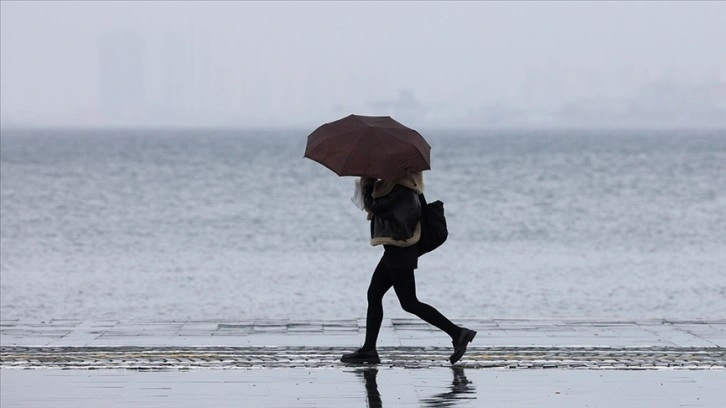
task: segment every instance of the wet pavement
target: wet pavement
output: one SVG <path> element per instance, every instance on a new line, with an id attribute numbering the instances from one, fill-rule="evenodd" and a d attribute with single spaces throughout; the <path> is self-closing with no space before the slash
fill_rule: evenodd
<path id="1" fill-rule="evenodd" d="M 342 368 L 338 369 L 272 369 L 163 371 L 103 370 L 2 370 L 2 408 L 19 407 L 282 407 L 517 407 L 523 406 L 552 407 L 722 407 L 726 397 L 724 371 L 706 370 L 658 370 L 636 371 L 604 370 L 483 370 L 460 368 L 403 369 L 382 367 L 377 369 Z"/>
<path id="2" fill-rule="evenodd" d="M 573 319 L 515 319 L 467 320 L 460 323 L 479 332 L 462 361 L 453 367 L 446 361 L 452 349 L 447 336 L 417 319 L 386 319 L 379 338 L 380 366 L 347 366 L 338 361 L 340 355 L 361 345 L 364 335 L 364 319 L 340 321 L 311 321 L 261 320 L 234 322 L 142 322 L 96 321 L 0 322 L 0 406 L 5 407 L 167 406 L 334 407 L 492 406 L 615 407 L 670 406 L 721 407 L 726 398 L 726 320 L 697 320 L 589 321 Z"/>

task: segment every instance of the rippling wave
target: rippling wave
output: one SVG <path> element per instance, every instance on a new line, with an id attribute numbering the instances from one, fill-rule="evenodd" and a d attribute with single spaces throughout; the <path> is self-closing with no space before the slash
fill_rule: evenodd
<path id="1" fill-rule="evenodd" d="M 1 139 L 0 238 L 0 304 L 3 319 L 147 319 L 354 318 L 365 316 L 365 289 L 382 249 L 368 246 L 368 226 L 364 214 L 350 202 L 354 180 L 340 177 L 302 156 L 307 132 L 18 130 L 3 130 Z M 725 318 L 726 311 L 726 131 L 453 131 L 424 133 L 432 146 L 432 171 L 426 173 L 427 198 L 445 201 L 450 231 L 449 242 L 421 259 L 417 274 L 419 298 L 452 317 Z M 384 303 L 387 317 L 405 316 L 391 291 Z"/>

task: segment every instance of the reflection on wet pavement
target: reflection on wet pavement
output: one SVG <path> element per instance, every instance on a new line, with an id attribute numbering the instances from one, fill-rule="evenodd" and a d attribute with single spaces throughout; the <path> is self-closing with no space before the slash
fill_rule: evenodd
<path id="1" fill-rule="evenodd" d="M 300 368 L 244 369 L 141 370 L 33 369 L 1 369 L 0 404 L 3 408 L 85 408 L 168 407 L 178 408 L 208 406 L 219 407 L 353 408 L 372 407 L 402 408 L 437 407 L 506 407 L 535 406 L 545 408 L 578 408 L 593 406 L 608 408 L 677 407 L 722 407 L 726 396 L 723 385 L 726 378 L 725 370 L 588 370 L 534 369 L 528 370 L 445 368 L 399 368 L 380 365 L 376 368 L 352 369 L 346 367 L 306 369 Z"/>
<path id="2" fill-rule="evenodd" d="M 462 367 L 454 366 L 451 369 L 453 376 L 452 382 L 448 387 L 448 391 L 434 394 L 434 395 L 419 399 L 423 407 L 456 407 L 460 402 L 476 399 L 476 388 L 472 382 L 468 380 Z M 374 367 L 360 369 L 353 372 L 362 377 L 364 381 L 367 399 L 367 404 L 368 408 L 383 408 L 383 402 L 378 387 L 377 381 L 378 369 Z"/>
<path id="3" fill-rule="evenodd" d="M 371 408 L 383 408 L 380 392 L 379 394 L 376 377 L 379 371 L 375 368 L 364 368 L 366 369 L 355 371 L 356 374 L 360 375 L 364 378 L 368 407 Z"/>
<path id="4" fill-rule="evenodd" d="M 427 398 L 422 399 L 423 405 L 427 407 L 453 407 L 463 400 L 471 400 L 476 399 L 476 388 L 470 380 L 465 376 L 463 368 L 455 366 L 451 368 L 453 373 L 453 379 L 448 392 L 439 393 Z"/>

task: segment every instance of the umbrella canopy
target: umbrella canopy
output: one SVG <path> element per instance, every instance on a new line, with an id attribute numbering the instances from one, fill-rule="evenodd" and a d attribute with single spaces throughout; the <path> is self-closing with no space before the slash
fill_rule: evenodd
<path id="1" fill-rule="evenodd" d="M 322 125 L 309 135 L 304 156 L 322 164 L 340 176 L 359 176 L 394 180 L 416 172 L 430 169 L 430 146 L 418 132 L 405 126 L 388 116 L 372 116 L 350 115 L 339 120 Z"/>

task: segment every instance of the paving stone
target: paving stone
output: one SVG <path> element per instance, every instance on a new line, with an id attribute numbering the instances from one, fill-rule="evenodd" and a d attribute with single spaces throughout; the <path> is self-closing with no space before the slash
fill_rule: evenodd
<path id="1" fill-rule="evenodd" d="M 93 347 L 35 347 L 3 346 L 0 350 L 2 356 L 0 368 L 90 368 L 165 369 L 183 367 L 215 368 L 290 367 L 305 367 L 309 368 L 345 366 L 339 362 L 339 356 L 346 350 L 339 347 L 277 347 L 269 346 L 199 347 L 127 347 L 110 345 Z M 646 366 L 663 367 L 726 369 L 726 350 L 719 348 L 657 348 L 653 347 L 621 349 L 615 348 L 600 348 L 486 347 L 471 347 L 459 365 L 468 368 L 572 368 L 621 369 Z M 378 349 L 383 364 L 392 367 L 424 368 L 448 366 L 447 358 L 451 352 L 451 348 L 429 347 L 386 347 Z"/>
<path id="2" fill-rule="evenodd" d="M 465 325 L 479 331 L 471 350 L 489 352 L 489 356 L 480 360 L 466 357 L 462 363 L 476 367 L 547 368 L 551 367 L 592 368 L 675 367 L 706 368 L 722 367 L 723 342 L 726 337 L 726 323 L 719 321 L 674 321 L 654 319 L 641 321 L 593 321 L 570 319 L 467 319 Z M 269 346 L 288 348 L 305 345 L 315 357 L 301 358 L 311 364 L 334 365 L 342 352 L 350 351 L 361 344 L 365 333 L 365 318 L 328 321 L 313 320 L 299 321 L 259 319 L 255 320 L 217 322 L 210 321 L 176 322 L 63 321 L 33 322 L 4 321 L 0 328 L 0 343 L 3 347 L 2 361 L 6 361 L 8 347 L 39 346 L 75 346 L 78 352 L 90 347 L 114 347 L 121 351 L 127 347 L 146 347 L 154 350 L 160 347 L 192 348 L 189 360 L 170 357 L 163 366 L 206 364 L 203 356 L 195 355 L 200 347 L 256 347 L 263 351 Z M 389 363 L 415 367 L 421 361 L 445 361 L 452 349 L 448 337 L 433 327 L 417 319 L 385 319 L 379 337 L 379 345 L 393 355 Z M 240 359 L 256 366 L 276 365 L 279 354 L 265 355 L 257 360 L 241 352 L 239 359 L 228 360 L 234 367 Z M 126 355 L 116 364 L 131 365 L 138 363 L 136 357 Z M 496 359 L 497 349 L 520 357 Z M 719 353 L 713 360 L 703 359 L 702 353 L 714 352 Z M 534 361 L 531 353 L 545 353 L 544 358 Z M 433 354 L 421 354 L 421 350 L 434 350 Z M 316 354 L 321 347 L 330 353 Z M 409 354 L 396 354 L 395 349 L 403 350 Z"/>

